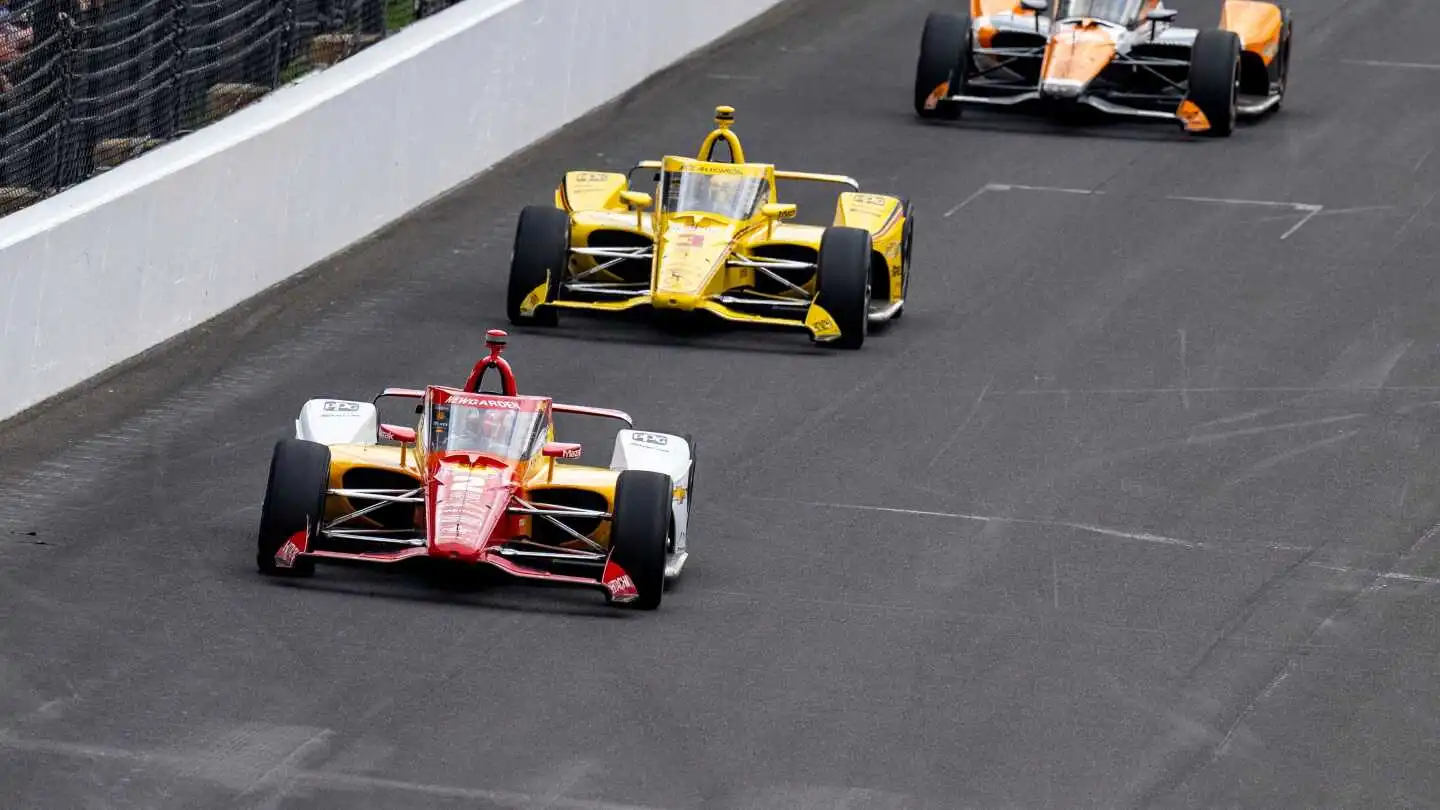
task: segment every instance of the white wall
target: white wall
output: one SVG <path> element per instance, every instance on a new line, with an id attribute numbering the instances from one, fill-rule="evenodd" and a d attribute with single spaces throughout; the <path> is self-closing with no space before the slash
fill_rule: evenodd
<path id="1" fill-rule="evenodd" d="M 0 421 L 204 321 L 344 248 L 627 90 L 659 70 L 778 4 L 781 0 L 467 0 L 349 59 L 272 95 L 231 117 L 0 221 Z"/>

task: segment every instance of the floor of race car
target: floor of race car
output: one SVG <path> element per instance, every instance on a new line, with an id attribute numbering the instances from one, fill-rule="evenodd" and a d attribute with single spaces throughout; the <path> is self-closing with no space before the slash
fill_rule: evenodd
<path id="1" fill-rule="evenodd" d="M 894 0 L 800 0 L 739 39 L 546 142 L 300 282 L 193 336 L 189 343 L 0 434 L 0 617 L 0 783 L 13 806 L 104 807 L 1010 808 L 1411 807 L 1440 804 L 1440 536 L 1440 327 L 1433 276 L 1440 263 L 1434 3 L 1297 1 L 1293 94 L 1281 114 L 1220 141 L 1190 140 L 1171 127 L 1131 123 L 1076 129 L 985 112 L 948 127 L 921 125 L 909 110 L 911 73 L 926 5 Z M 514 330 L 508 353 L 524 389 L 631 412 L 642 425 L 695 434 L 701 458 L 687 576 L 653 615 L 611 610 L 597 593 L 419 579 L 388 571 L 323 566 L 313 581 L 278 584 L 255 576 L 252 544 L 271 446 L 308 396 L 368 397 L 382 387 L 462 380 L 490 327 L 502 326 L 505 261 L 520 205 L 547 200 L 559 173 L 694 150 L 717 103 L 735 104 L 747 153 L 791 168 L 856 175 L 872 190 L 907 195 L 918 208 L 915 277 L 905 318 L 852 354 L 813 349 L 802 335 L 718 331 L 689 339 L 634 323 L 563 317 L 557 331 Z"/>

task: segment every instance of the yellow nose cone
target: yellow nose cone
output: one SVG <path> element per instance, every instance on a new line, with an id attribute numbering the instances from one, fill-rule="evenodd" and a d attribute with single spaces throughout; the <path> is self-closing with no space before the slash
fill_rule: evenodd
<path id="1" fill-rule="evenodd" d="M 685 311 L 693 311 L 701 302 L 700 296 L 692 294 L 678 293 L 659 293 L 652 298 L 652 306 L 657 309 Z"/>

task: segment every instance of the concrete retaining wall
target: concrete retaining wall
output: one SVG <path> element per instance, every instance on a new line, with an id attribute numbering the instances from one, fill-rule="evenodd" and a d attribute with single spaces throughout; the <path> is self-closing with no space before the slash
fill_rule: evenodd
<path id="1" fill-rule="evenodd" d="M 274 93 L 248 109 L 0 221 L 0 421 L 211 318 L 344 248 L 627 90 L 666 66 L 778 4 L 781 0 L 467 0 L 321 73 Z"/>

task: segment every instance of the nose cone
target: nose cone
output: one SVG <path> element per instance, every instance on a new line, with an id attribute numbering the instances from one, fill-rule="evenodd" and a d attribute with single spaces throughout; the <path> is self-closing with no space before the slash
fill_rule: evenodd
<path id="1" fill-rule="evenodd" d="M 460 461 L 442 463 L 430 493 L 431 537 L 431 555 L 474 563 L 493 542 L 496 529 L 506 515 L 511 495 L 515 488 L 508 469 Z"/>
<path id="2" fill-rule="evenodd" d="M 738 230 L 737 225 L 705 223 L 698 226 L 678 218 L 669 224 L 661 241 L 652 305 L 656 308 L 687 310 L 694 309 L 703 299 L 706 288 L 716 271 L 723 267 L 730 250 L 731 241 Z"/>
<path id="3" fill-rule="evenodd" d="M 1083 25 L 1053 35 L 1048 45 L 1041 75 L 1041 92 L 1048 96 L 1063 98 L 1077 98 L 1114 58 L 1116 51 L 1116 42 L 1109 32 L 1101 28 Z"/>

